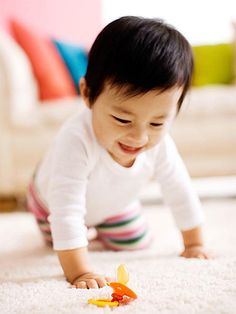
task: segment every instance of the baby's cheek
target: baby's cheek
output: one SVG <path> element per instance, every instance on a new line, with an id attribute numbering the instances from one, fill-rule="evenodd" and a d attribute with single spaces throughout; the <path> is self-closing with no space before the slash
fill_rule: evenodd
<path id="1" fill-rule="evenodd" d="M 158 134 L 154 135 L 151 137 L 150 136 L 149 145 L 147 146 L 152 147 L 160 143 L 161 140 L 164 136 L 164 132 L 159 132 Z"/>
<path id="2" fill-rule="evenodd" d="M 154 147 L 160 142 L 156 140 L 154 141 L 148 141 L 150 142 L 146 145 L 146 149 L 149 149 Z"/>

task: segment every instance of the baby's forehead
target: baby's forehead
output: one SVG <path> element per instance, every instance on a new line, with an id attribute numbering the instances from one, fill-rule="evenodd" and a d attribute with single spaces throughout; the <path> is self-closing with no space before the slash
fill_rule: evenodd
<path id="1" fill-rule="evenodd" d="M 114 83 L 111 81 L 106 81 L 103 88 L 102 93 L 104 92 L 110 94 L 111 96 L 121 100 L 126 100 L 134 98 L 139 98 L 145 96 L 146 94 L 150 94 L 154 97 L 162 94 L 166 92 L 174 92 L 177 90 L 183 91 L 183 86 L 180 86 L 176 84 L 167 88 L 162 86 L 158 87 L 158 86 L 152 89 L 146 89 L 145 86 L 138 86 L 128 83 L 121 83 L 123 84 Z"/>
<path id="2" fill-rule="evenodd" d="M 112 99 L 106 104 L 114 113 L 127 115 L 132 116 L 136 116 L 141 119 L 146 117 L 147 118 L 151 118 L 164 119 L 168 116 L 175 114 L 177 107 L 179 97 L 179 93 L 169 92 L 169 91 L 162 94 L 157 95 L 156 93 L 147 93 L 143 95 L 139 95 L 132 97 L 127 97 Z"/>

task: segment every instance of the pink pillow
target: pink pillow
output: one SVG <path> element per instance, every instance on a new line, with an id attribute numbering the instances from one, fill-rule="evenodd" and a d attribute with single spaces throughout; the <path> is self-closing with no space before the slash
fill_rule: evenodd
<path id="1" fill-rule="evenodd" d="M 38 82 L 39 88 L 39 96 L 41 100 L 51 99 L 65 97 L 73 96 L 77 94 L 77 92 L 70 74 L 53 44 L 48 40 L 41 37 L 37 35 L 17 21 L 13 19 L 10 24 L 14 37 L 25 51 L 28 56 L 33 68 L 35 76 Z"/>

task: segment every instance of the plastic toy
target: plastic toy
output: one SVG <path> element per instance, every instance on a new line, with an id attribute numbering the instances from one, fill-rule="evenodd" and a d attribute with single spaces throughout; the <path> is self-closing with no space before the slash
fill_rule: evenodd
<path id="1" fill-rule="evenodd" d="M 120 304 L 124 304 L 131 300 L 132 299 L 136 299 L 137 297 L 136 293 L 126 286 L 129 280 L 129 275 L 124 264 L 120 264 L 117 270 L 117 282 L 111 282 L 106 284 L 111 287 L 113 289 L 113 293 L 111 294 L 112 298 L 111 300 L 107 299 L 89 299 L 87 303 L 92 304 L 102 307 L 108 306 L 113 307 L 119 306 Z"/>
<path id="2" fill-rule="evenodd" d="M 128 283 L 129 279 L 129 275 L 127 270 L 124 264 L 121 264 L 117 269 L 117 280 L 118 282 L 124 284 L 122 285 L 126 285 Z"/>
<path id="3" fill-rule="evenodd" d="M 118 301 L 114 301 L 103 299 L 99 299 L 97 300 L 93 299 L 89 299 L 88 302 L 88 304 L 93 304 L 98 306 L 99 307 L 104 307 L 106 306 L 115 307 L 119 305 L 119 302 Z"/>

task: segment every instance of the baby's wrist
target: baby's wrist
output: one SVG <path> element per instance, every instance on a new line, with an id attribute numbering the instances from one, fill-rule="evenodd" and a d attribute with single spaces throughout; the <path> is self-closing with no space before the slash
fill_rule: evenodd
<path id="1" fill-rule="evenodd" d="M 202 247 L 203 245 L 204 240 L 203 239 L 201 226 L 198 226 L 194 228 L 189 230 L 182 231 L 183 241 L 185 249 L 188 249 L 196 247 Z"/>
<path id="2" fill-rule="evenodd" d="M 190 249 L 196 247 L 202 247 L 205 245 L 201 242 L 197 242 L 199 243 L 192 243 L 186 244 L 184 245 L 185 249 Z"/>
<path id="3" fill-rule="evenodd" d="M 71 280 L 70 281 L 71 284 L 75 284 L 73 283 L 75 282 L 81 278 L 82 277 L 88 275 L 86 274 L 90 274 L 94 272 L 93 271 L 88 269 L 88 270 L 81 272 L 80 272 Z"/>

